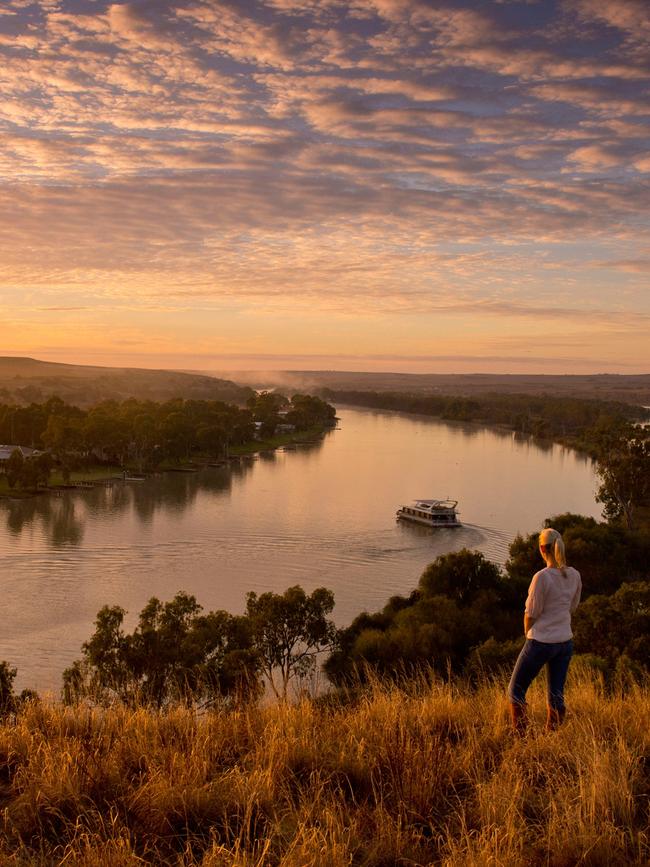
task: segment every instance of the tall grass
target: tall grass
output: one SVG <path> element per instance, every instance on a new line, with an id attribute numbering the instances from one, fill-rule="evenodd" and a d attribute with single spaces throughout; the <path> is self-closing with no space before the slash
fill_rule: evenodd
<path id="1" fill-rule="evenodd" d="M 473 691 L 423 678 L 403 688 L 378 684 L 349 700 L 305 700 L 298 704 L 256 707 L 198 716 L 184 707 L 157 712 L 116 707 L 106 710 L 33 703 L 0 727 L 0 864 L 5 865 L 202 865 L 206 867 L 306 867 L 451 865 L 621 865 L 650 863 L 648 799 L 650 792 L 650 699 L 639 685 L 607 693 L 593 673 L 572 669 L 567 722 L 557 733 L 545 733 L 543 684 L 534 685 L 531 696 L 532 731 L 523 741 L 509 731 L 503 684 L 486 681 Z"/>

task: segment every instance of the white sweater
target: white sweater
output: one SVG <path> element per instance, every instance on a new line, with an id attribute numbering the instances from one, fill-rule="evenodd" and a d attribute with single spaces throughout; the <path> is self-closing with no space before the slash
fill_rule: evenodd
<path id="1" fill-rule="evenodd" d="M 580 574 L 574 567 L 565 566 L 566 578 L 558 568 L 546 567 L 535 574 L 530 585 L 525 610 L 527 615 L 536 620 L 525 637 L 545 643 L 554 643 L 567 641 L 572 638 L 571 615 L 579 604 L 582 586 Z"/>

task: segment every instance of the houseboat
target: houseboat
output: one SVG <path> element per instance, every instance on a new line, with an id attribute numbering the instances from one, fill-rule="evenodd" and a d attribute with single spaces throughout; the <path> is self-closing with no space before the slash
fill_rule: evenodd
<path id="1" fill-rule="evenodd" d="M 412 506 L 401 506 L 396 513 L 397 518 L 411 521 L 435 527 L 454 527 L 461 526 L 456 509 L 458 502 L 453 500 L 417 499 Z"/>

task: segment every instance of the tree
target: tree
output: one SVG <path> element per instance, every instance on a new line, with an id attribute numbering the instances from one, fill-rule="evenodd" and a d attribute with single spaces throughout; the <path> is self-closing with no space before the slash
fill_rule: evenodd
<path id="1" fill-rule="evenodd" d="M 162 422 L 160 427 L 161 437 L 167 454 L 179 462 L 184 457 L 189 458 L 191 453 L 194 430 L 190 420 L 181 409 L 169 413 Z"/>
<path id="2" fill-rule="evenodd" d="M 12 667 L 5 661 L 0 661 L 0 718 L 4 717 L 16 710 L 16 697 L 13 690 L 13 683 L 17 673 L 17 669 Z"/>
<path id="3" fill-rule="evenodd" d="M 37 484 L 47 486 L 53 465 L 53 460 L 50 454 L 46 452 L 43 452 L 33 459 L 37 473 Z"/>
<path id="4" fill-rule="evenodd" d="M 650 582 L 625 583 L 612 596 L 594 595 L 578 608 L 574 620 L 576 646 L 581 652 L 592 654 L 607 661 L 610 668 L 616 667 L 623 658 L 646 670 L 650 670 Z"/>
<path id="5" fill-rule="evenodd" d="M 334 608 L 334 594 L 325 588 L 318 588 L 309 596 L 299 585 L 288 588 L 282 595 L 267 591 L 259 596 L 253 592 L 247 594 L 246 614 L 249 620 L 253 642 L 260 656 L 262 669 L 276 697 L 286 700 L 290 680 L 296 676 L 304 676 L 314 669 L 317 654 L 333 648 L 337 632 L 334 623 L 326 618 Z M 275 680 L 279 672 L 279 685 Z"/>
<path id="6" fill-rule="evenodd" d="M 260 423 L 260 437 L 265 438 L 272 437 L 275 433 L 277 426 L 282 419 L 278 411 L 288 403 L 287 397 L 278 392 L 269 392 L 264 391 L 248 399 L 247 405 L 252 412 L 255 421 Z"/>
<path id="7" fill-rule="evenodd" d="M 502 576 L 498 567 L 486 560 L 482 554 L 465 549 L 437 558 L 422 574 L 418 588 L 407 597 L 393 597 L 381 612 L 372 615 L 362 614 L 347 628 L 339 632 L 338 648 L 327 661 L 325 668 L 328 677 L 338 685 L 367 675 L 365 669 L 369 666 L 382 674 L 399 677 L 423 667 L 432 667 L 442 676 L 465 669 L 473 649 L 490 639 L 509 640 L 520 634 L 523 604 L 523 596 L 518 585 Z"/>
<path id="8" fill-rule="evenodd" d="M 82 427 L 83 436 L 88 449 L 118 462 L 119 464 L 123 464 L 129 440 L 129 436 L 126 425 L 119 415 L 119 404 L 114 401 L 107 401 L 97 405 L 88 411 Z"/>
<path id="9" fill-rule="evenodd" d="M 104 691 L 110 691 L 126 701 L 129 692 L 130 678 L 126 656 L 128 645 L 128 640 L 122 628 L 124 617 L 127 611 L 119 606 L 103 606 L 98 613 L 95 622 L 95 631 L 89 640 L 82 645 L 82 649 L 86 671 L 90 676 L 90 690 L 93 691 L 96 687 Z M 64 691 L 66 684 L 71 687 L 72 681 L 79 682 L 82 669 L 81 662 L 76 662 L 71 669 L 64 671 Z"/>
<path id="10" fill-rule="evenodd" d="M 198 443 L 203 450 L 217 458 L 222 457 L 224 453 L 227 441 L 227 433 L 223 426 L 215 423 L 204 423 L 197 428 L 196 432 L 196 436 Z"/>
<path id="11" fill-rule="evenodd" d="M 193 596 L 180 591 L 171 601 L 164 603 L 153 596 L 141 611 L 136 629 L 130 635 L 123 630 L 125 610 L 118 606 L 104 606 L 97 615 L 94 634 L 82 647 L 83 657 L 64 672 L 63 694 L 65 702 L 72 703 L 86 697 L 102 702 L 108 702 L 115 698 L 128 703 L 145 703 L 160 707 L 172 701 L 211 703 L 228 698 L 239 700 L 256 694 L 258 685 L 258 660 L 245 619 L 220 610 L 201 615 L 201 607 Z"/>
<path id="12" fill-rule="evenodd" d="M 35 490 L 38 486 L 39 480 L 41 473 L 35 459 L 33 458 L 29 458 L 24 461 L 19 482 L 20 486 L 25 489 Z"/>
<path id="13" fill-rule="evenodd" d="M 130 419 L 131 445 L 133 452 L 133 457 L 140 472 L 144 470 L 145 466 L 151 462 L 155 452 L 156 438 L 156 427 L 153 415 L 147 412 L 140 412 Z"/>
<path id="14" fill-rule="evenodd" d="M 65 485 L 69 484 L 71 476 L 71 474 L 76 462 L 74 458 L 69 453 L 59 454 L 59 465 L 63 481 Z"/>
<path id="15" fill-rule="evenodd" d="M 194 596 L 181 592 L 165 605 L 153 596 L 140 613 L 138 626 L 129 640 L 127 656 L 130 670 L 136 677 L 140 692 L 145 701 L 161 706 L 167 697 L 180 698 L 191 693 L 194 682 L 193 667 L 202 660 L 188 643 L 188 635 L 192 630 L 194 619 L 201 609 Z"/>
<path id="16" fill-rule="evenodd" d="M 14 449 L 8 459 L 5 472 L 9 486 L 12 489 L 19 483 L 22 477 L 23 469 L 25 461 L 21 451 L 18 449 Z"/>
<path id="17" fill-rule="evenodd" d="M 478 552 L 462 549 L 463 550 L 439 557 L 425 569 L 418 583 L 422 593 L 429 596 L 442 595 L 455 600 L 460 606 L 466 606 L 472 603 L 481 591 L 496 590 L 501 586 L 502 580 L 499 568 Z"/>
<path id="18" fill-rule="evenodd" d="M 639 439 L 634 431 L 628 430 L 627 435 L 621 436 L 615 444 L 601 450 L 598 456 L 596 470 L 601 482 L 596 499 L 604 505 L 603 515 L 609 520 L 623 520 L 629 530 L 633 530 L 635 513 L 639 506 L 647 504 L 650 499 L 650 440 Z"/>
<path id="19" fill-rule="evenodd" d="M 39 700 L 38 694 L 33 689 L 23 689 L 18 696 L 15 694 L 13 685 L 18 670 L 5 661 L 0 661 L 0 719 L 7 716 L 18 712 L 29 702 L 35 702 Z"/>
<path id="20" fill-rule="evenodd" d="M 583 600 L 592 594 L 612 594 L 625 582 L 643 580 L 649 576 L 648 565 L 650 561 L 650 539 L 642 534 L 634 533 L 622 526 L 596 522 L 593 518 L 569 513 L 548 518 L 543 524 L 547 527 L 554 527 L 562 534 L 566 547 L 568 563 L 576 568 L 583 577 Z M 543 562 L 538 550 L 538 534 L 534 533 L 525 537 L 517 536 L 510 547 L 510 556 L 505 568 L 512 583 L 518 586 L 520 595 L 524 596 L 533 575 L 543 567 Z"/>
<path id="21" fill-rule="evenodd" d="M 336 420 L 336 411 L 334 407 L 320 398 L 311 395 L 294 394 L 291 399 L 291 408 L 286 417 L 287 422 L 294 425 L 299 431 L 318 425 L 333 425 Z"/>
<path id="22" fill-rule="evenodd" d="M 66 407 L 66 414 L 61 413 L 49 416 L 46 427 L 42 435 L 42 441 L 45 447 L 50 449 L 58 455 L 71 452 L 78 453 L 83 451 L 84 442 L 83 429 L 84 412 L 74 407 Z"/>

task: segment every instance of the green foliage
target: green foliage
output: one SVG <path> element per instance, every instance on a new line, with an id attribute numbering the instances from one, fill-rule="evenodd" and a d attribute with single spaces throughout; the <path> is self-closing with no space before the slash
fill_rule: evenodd
<path id="1" fill-rule="evenodd" d="M 16 707 L 16 698 L 14 694 L 13 685 L 18 670 L 12 667 L 4 660 L 0 662 L 0 719 L 15 711 Z"/>
<path id="2" fill-rule="evenodd" d="M 40 475 L 38 466 L 33 458 L 29 458 L 24 461 L 21 471 L 19 481 L 19 486 L 24 489 L 30 490 L 34 490 L 38 487 L 39 475 Z"/>
<path id="3" fill-rule="evenodd" d="M 287 423 L 292 424 L 299 430 L 306 430 L 313 427 L 323 425 L 334 425 L 336 420 L 336 412 L 334 407 L 317 396 L 298 394 L 294 394 L 291 399 L 291 408 L 286 417 Z"/>
<path id="4" fill-rule="evenodd" d="M 523 635 L 518 638 L 505 641 L 500 641 L 491 637 L 473 649 L 469 655 L 466 667 L 467 674 L 474 680 L 480 681 L 486 674 L 510 672 L 511 671 L 523 645 L 524 640 Z"/>
<path id="5" fill-rule="evenodd" d="M 460 607 L 471 605 L 479 594 L 485 591 L 497 591 L 502 583 L 502 578 L 497 567 L 477 552 L 464 549 L 457 553 L 440 557 L 424 571 L 420 578 L 419 585 L 421 593 L 425 596 L 443 595 L 457 602 Z"/>
<path id="6" fill-rule="evenodd" d="M 47 486 L 50 476 L 54 463 L 52 456 L 49 453 L 45 452 L 36 456 L 33 460 L 36 470 L 37 485 Z"/>
<path id="7" fill-rule="evenodd" d="M 335 606 L 332 591 L 320 588 L 309 595 L 296 585 L 282 594 L 248 594 L 245 616 L 235 616 L 223 611 L 203 613 L 194 596 L 180 591 L 171 602 L 163 603 L 153 596 L 140 613 L 137 626 L 130 635 L 123 630 L 125 610 L 118 606 L 105 606 L 98 612 L 93 635 L 82 647 L 83 657 L 64 672 L 63 696 L 69 704 L 84 698 L 104 702 L 117 698 L 131 704 L 142 703 L 160 707 L 177 700 L 195 704 L 227 700 L 238 701 L 256 696 L 262 686 L 260 678 L 263 674 L 276 694 L 286 698 L 291 678 L 305 676 L 312 671 L 318 654 L 333 647 L 337 631 L 327 616 Z"/>
<path id="8" fill-rule="evenodd" d="M 6 463 L 5 470 L 8 484 L 11 489 L 16 487 L 29 490 L 35 490 L 41 485 L 47 485 L 53 464 L 53 460 L 49 454 L 45 453 L 24 458 L 19 449 L 14 449 Z"/>
<path id="9" fill-rule="evenodd" d="M 583 578 L 583 600 L 594 594 L 609 594 L 615 592 L 621 584 L 627 581 L 643 580 L 648 574 L 650 559 L 650 538 L 644 534 L 631 532 L 622 527 L 596 522 L 593 518 L 566 513 L 546 520 L 544 526 L 552 526 L 563 535 L 569 563 L 577 569 Z M 533 574 L 543 567 L 538 550 L 539 534 L 533 533 L 526 537 L 517 536 L 510 547 L 510 556 L 505 569 L 511 579 L 524 593 Z"/>
<path id="10" fill-rule="evenodd" d="M 594 455 L 602 450 L 607 437 L 631 421 L 650 417 L 650 411 L 638 406 L 615 402 L 549 395 L 504 394 L 492 393 L 469 399 L 453 395 L 433 395 L 364 391 L 348 391 L 323 389 L 322 393 L 326 398 L 357 405 L 433 416 L 445 419 L 507 426 L 518 432 L 563 441 Z"/>
<path id="11" fill-rule="evenodd" d="M 334 683 L 343 684 L 348 680 L 364 676 L 364 669 L 373 669 L 382 674 L 400 675 L 406 672 L 431 667 L 443 676 L 464 670 L 473 648 L 496 636 L 503 640 L 513 638 L 521 629 L 522 600 L 496 566 L 485 559 L 482 554 L 466 550 L 441 556 L 425 570 L 420 579 L 419 588 L 407 598 L 393 597 L 383 611 L 373 615 L 361 614 L 339 637 L 339 646 L 326 663 L 327 674 Z"/>
<path id="12" fill-rule="evenodd" d="M 574 617 L 574 625 L 576 646 L 607 661 L 610 668 L 650 669 L 650 580 L 633 583 L 624 583 L 613 595 L 593 595 L 579 607 Z"/>
<path id="13" fill-rule="evenodd" d="M 14 682 L 17 674 L 17 670 L 4 660 L 0 662 L 0 720 L 4 719 L 8 716 L 16 713 L 23 709 L 28 702 L 34 702 L 38 701 L 38 694 L 32 690 L 25 689 L 17 696 L 14 691 Z"/>
<path id="14" fill-rule="evenodd" d="M 8 459 L 5 470 L 6 475 L 9 487 L 13 489 L 21 480 L 25 461 L 22 454 L 18 449 L 14 449 Z"/>
<path id="15" fill-rule="evenodd" d="M 189 400 L 177 398 L 160 403 L 132 398 L 124 401 L 104 400 L 85 410 L 67 404 L 55 397 L 44 403 L 23 407 L 0 404 L 0 441 L 26 443 L 50 450 L 67 478 L 72 467 L 99 460 L 116 466 L 133 465 L 140 471 L 156 468 L 164 461 L 180 462 L 203 456 L 219 459 L 227 456 L 231 447 L 250 443 L 255 437 L 254 419 L 262 421 L 262 436 L 272 436 L 281 418 L 278 413 L 280 406 L 289 406 L 289 421 L 299 428 L 329 424 L 335 415 L 335 409 L 320 399 L 296 394 L 290 403 L 283 395 L 264 393 L 249 399 L 247 409 L 214 400 Z M 46 463 L 52 459 L 44 456 L 37 460 L 38 472 L 30 466 L 22 483 L 23 471 L 20 454 L 9 467 L 9 484 L 32 488 L 45 483 L 52 467 Z"/>
<path id="16" fill-rule="evenodd" d="M 596 499 L 604 504 L 604 516 L 609 520 L 621 520 L 630 531 L 634 528 L 636 510 L 641 506 L 650 505 L 650 440 L 639 438 L 638 432 L 630 427 L 619 435 L 614 442 L 609 442 L 599 450 L 596 470 L 601 482 Z"/>
<path id="17" fill-rule="evenodd" d="M 253 396 L 247 401 L 247 405 L 253 413 L 254 420 L 261 424 L 259 432 L 261 438 L 272 438 L 276 431 L 277 426 L 281 421 L 280 410 L 289 403 L 288 399 L 282 394 L 278 392 L 268 392 L 264 391 Z"/>
<path id="18" fill-rule="evenodd" d="M 64 700 L 70 703 L 85 697 L 108 702 L 115 697 L 129 703 L 144 703 L 160 707 L 172 701 L 213 703 L 225 699 L 242 698 L 257 691 L 259 659 L 251 643 L 250 631 L 243 619 L 219 610 L 201 616 L 201 607 L 193 596 L 180 591 L 172 601 L 163 604 L 154 596 L 141 611 L 136 629 L 130 635 L 123 631 L 124 608 L 104 606 L 97 615 L 94 634 L 82 647 L 83 657 L 64 672 Z"/>
<path id="19" fill-rule="evenodd" d="M 314 669 L 317 654 L 332 649 L 336 636 L 336 629 L 332 621 L 327 619 L 334 606 L 334 594 L 329 590 L 319 587 L 308 596 L 300 586 L 289 587 L 283 594 L 268 592 L 258 595 L 253 592 L 247 594 L 246 614 L 250 625 L 253 644 L 260 656 L 262 670 L 276 696 L 286 699 L 290 680 L 295 676 L 304 677 Z M 276 674 L 279 675 L 279 686 L 276 680 Z"/>
<path id="20" fill-rule="evenodd" d="M 393 597 L 379 613 L 361 615 L 339 634 L 339 645 L 325 665 L 328 676 L 337 686 L 364 676 L 370 670 L 384 675 L 401 676 L 430 666 L 442 676 L 460 671 L 472 678 L 511 667 L 522 645 L 522 615 L 528 587 L 533 575 L 544 566 L 538 551 L 539 533 L 513 540 L 505 575 L 479 553 L 466 550 L 440 557 L 423 571 L 418 588 L 408 597 Z M 583 576 L 583 601 L 575 616 L 576 649 L 598 661 L 598 665 L 611 676 L 631 678 L 650 668 L 650 535 L 642 532 L 632 532 L 621 526 L 599 523 L 592 518 L 567 513 L 549 518 L 544 525 L 556 527 L 564 537 L 570 562 Z"/>
<path id="21" fill-rule="evenodd" d="M 440 557 L 423 571 L 418 588 L 408 597 L 393 597 L 381 612 L 360 614 L 347 629 L 340 631 L 338 647 L 326 663 L 326 673 L 335 684 L 342 685 L 363 675 L 367 669 L 397 677 L 430 665 L 442 676 L 459 671 L 473 677 L 511 667 L 522 645 L 522 614 L 531 577 L 544 566 L 538 551 L 538 533 L 514 539 L 504 574 L 479 553 L 466 550 Z M 576 647 L 579 652 L 589 654 L 611 673 L 621 670 L 628 677 L 650 668 L 650 535 L 619 526 L 596 522 L 593 518 L 567 513 L 549 518 L 544 525 L 558 528 L 565 540 L 569 561 L 583 576 L 583 601 L 575 615 Z"/>

